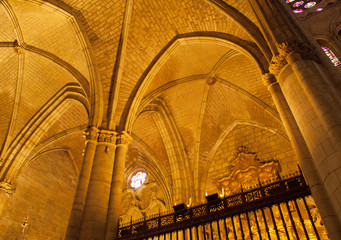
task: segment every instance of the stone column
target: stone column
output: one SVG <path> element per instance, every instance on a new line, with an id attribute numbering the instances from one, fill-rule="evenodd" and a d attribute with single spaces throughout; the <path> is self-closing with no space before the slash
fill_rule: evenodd
<path id="1" fill-rule="evenodd" d="M 82 167 L 80 173 L 77 187 L 71 212 L 67 230 L 65 240 L 78 240 L 80 232 L 82 217 L 86 199 L 91 172 L 93 164 L 93 160 L 95 153 L 97 142 L 98 133 L 98 129 L 94 127 L 90 127 L 84 131 L 84 135 L 86 138 L 84 153 Z"/>
<path id="2" fill-rule="evenodd" d="M 270 93 L 273 99 L 289 138 L 296 155 L 298 158 L 304 174 L 312 193 L 323 220 L 326 226 L 328 232 L 333 232 L 337 239 L 341 239 L 341 232 L 339 220 L 337 217 L 337 213 L 333 207 L 329 197 L 318 173 L 310 152 L 302 135 L 286 100 L 278 82 L 273 74 L 265 73 L 263 77 L 264 84 L 268 87 Z"/>
<path id="3" fill-rule="evenodd" d="M 308 34 L 304 30 L 302 26 L 287 9 L 282 1 L 262 0 L 248 0 L 257 18 L 264 37 L 267 41 L 273 54 L 268 71 L 275 75 L 300 131 L 312 158 L 301 166 L 306 175 L 313 171 L 315 176 L 320 176 L 320 181 L 326 191 L 330 203 L 329 207 L 337 214 L 338 221 L 325 221 L 326 229 L 336 229 L 329 224 L 337 224 L 341 230 L 341 160 L 341 112 L 340 89 L 337 85 L 341 78 L 340 72 L 332 66 L 326 56 L 322 54 L 316 41 Z M 328 234 L 331 239 L 341 239 L 338 230 L 329 230 Z M 316 169 L 307 170 L 311 165 Z M 298 144 L 301 151 L 302 144 Z M 323 216 L 326 220 L 329 216 Z M 320 209 L 321 213 L 325 211 Z"/>
<path id="4" fill-rule="evenodd" d="M 105 240 L 113 240 L 117 238 L 119 221 L 121 200 L 122 196 L 122 192 L 125 168 L 126 154 L 128 149 L 128 145 L 129 145 L 132 139 L 126 132 L 123 132 L 117 136 L 117 142 L 116 149 L 114 166 L 112 180 L 109 206 L 107 222 Z"/>
<path id="5" fill-rule="evenodd" d="M 330 220 L 329 215 L 325 215 L 324 211 L 320 209 L 329 235 L 331 239 L 341 239 L 340 235 L 341 223 L 341 160 L 340 143 L 341 133 L 341 106 L 339 106 L 338 97 L 330 86 L 319 66 L 310 51 L 306 49 L 305 44 L 298 43 L 292 43 L 295 45 L 286 50 L 287 47 L 279 46 L 279 52 L 287 52 L 275 56 L 270 66 L 269 70 L 276 75 L 284 95 L 288 103 L 307 146 L 312 157 L 311 162 L 306 164 L 302 164 L 302 168 L 304 172 L 309 172 L 304 168 L 315 164 L 315 170 L 320 177 L 320 181 L 326 191 L 330 204 L 330 208 L 334 209 L 334 215 L 337 215 L 338 221 Z M 339 227 L 333 227 L 335 223 Z"/>
<path id="6" fill-rule="evenodd" d="M 323 68 L 319 65 L 320 61 L 313 47 L 309 44 L 300 42 L 294 38 L 277 45 L 278 50 L 280 54 L 288 63 L 292 69 L 298 81 L 304 92 L 309 98 L 308 98 L 316 113 L 332 141 L 338 147 L 341 143 L 341 107 L 337 93 L 330 83 Z"/>
<path id="7" fill-rule="evenodd" d="M 80 237 L 79 240 L 103 240 L 105 236 L 106 225 L 110 192 L 112 177 L 113 167 L 115 152 L 115 147 L 116 133 L 112 131 L 100 130 L 97 144 L 94 157 L 90 180 L 87 193 L 85 205 L 82 218 Z"/>

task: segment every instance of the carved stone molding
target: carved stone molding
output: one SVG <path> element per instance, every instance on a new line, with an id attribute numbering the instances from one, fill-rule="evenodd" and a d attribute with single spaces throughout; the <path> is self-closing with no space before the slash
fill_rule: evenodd
<path id="1" fill-rule="evenodd" d="M 111 143 L 115 143 L 116 137 L 116 135 L 117 133 L 113 131 L 105 130 L 100 130 L 98 138 L 98 142 L 104 142 Z"/>
<path id="2" fill-rule="evenodd" d="M 132 138 L 127 132 L 123 131 L 123 132 L 117 135 L 116 143 L 117 145 L 120 144 L 129 145 L 131 143 L 132 139 Z"/>
<path id="3" fill-rule="evenodd" d="M 269 72 L 276 76 L 277 75 L 278 75 L 281 71 L 288 63 L 283 55 L 274 55 L 271 61 L 269 68 Z"/>
<path id="4" fill-rule="evenodd" d="M 299 53 L 303 60 L 304 59 L 308 60 L 312 60 L 318 63 L 322 63 L 321 62 L 317 54 L 315 47 L 308 43 L 297 41 L 299 40 L 293 39 L 289 40 L 279 44 L 277 44 L 277 47 L 279 54 L 285 57 L 292 53 Z"/>
<path id="5" fill-rule="evenodd" d="M 12 197 L 15 190 L 16 189 L 12 186 L 13 185 L 7 182 L 0 182 L 0 190 L 4 190 L 7 195 L 7 196 Z"/>
<path id="6" fill-rule="evenodd" d="M 278 83 L 276 78 L 273 74 L 269 73 L 266 73 L 262 75 L 262 79 L 265 86 L 268 87 L 269 87 L 274 84 Z"/>
<path id="7" fill-rule="evenodd" d="M 24 50 L 23 47 L 19 46 L 17 40 L 15 40 L 14 43 L 14 47 L 13 48 L 16 53 L 21 54 L 25 51 Z"/>
<path id="8" fill-rule="evenodd" d="M 98 137 L 99 133 L 99 130 L 95 127 L 88 127 L 84 132 L 83 136 L 87 139 L 85 140 L 91 140 L 96 141 Z"/>
<path id="9" fill-rule="evenodd" d="M 207 79 L 207 83 L 208 85 L 212 85 L 216 83 L 216 81 L 217 81 L 215 77 L 210 77 Z"/>
<path id="10" fill-rule="evenodd" d="M 22 47 L 18 46 L 14 46 L 14 48 L 13 48 L 16 53 L 21 54 L 24 52 Z"/>

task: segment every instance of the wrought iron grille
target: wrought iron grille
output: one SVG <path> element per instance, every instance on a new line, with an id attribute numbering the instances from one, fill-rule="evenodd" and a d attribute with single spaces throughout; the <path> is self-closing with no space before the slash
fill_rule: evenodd
<path id="1" fill-rule="evenodd" d="M 276 182 L 265 184 L 261 184 L 256 188 L 244 191 L 243 190 L 239 193 L 222 199 L 218 198 L 202 205 L 187 209 L 180 210 L 168 215 L 160 216 L 119 228 L 119 239 L 131 240 L 146 239 L 160 239 L 164 240 L 183 239 L 215 240 L 242 239 L 328 239 L 324 226 L 311 197 L 311 192 L 301 173 L 283 180 L 279 178 Z"/>

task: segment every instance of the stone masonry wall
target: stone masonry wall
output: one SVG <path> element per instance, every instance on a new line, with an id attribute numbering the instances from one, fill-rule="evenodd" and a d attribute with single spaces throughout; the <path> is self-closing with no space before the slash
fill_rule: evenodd
<path id="1" fill-rule="evenodd" d="M 17 180 L 16 189 L 12 198 L 8 201 L 4 211 L 0 217 L 0 240 L 34 239 L 39 240 L 59 240 L 64 238 L 65 233 L 72 204 L 77 181 L 77 175 L 70 159 L 66 152 L 51 152 L 45 154 L 28 164 L 22 171 Z M 25 217 L 28 217 L 28 226 L 23 233 L 22 227 Z"/>

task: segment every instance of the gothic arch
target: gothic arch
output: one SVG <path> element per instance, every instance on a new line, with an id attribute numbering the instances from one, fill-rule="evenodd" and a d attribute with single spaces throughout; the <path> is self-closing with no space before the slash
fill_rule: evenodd
<path id="1" fill-rule="evenodd" d="M 157 56 L 153 60 L 140 78 L 130 96 L 125 107 L 121 117 L 119 128 L 130 132 L 137 115 L 137 111 L 144 96 L 146 89 L 151 82 L 154 76 L 159 70 L 168 57 L 176 48 L 182 44 L 189 44 L 197 41 L 204 42 L 209 42 L 224 46 L 228 46 L 241 52 L 248 57 L 260 68 L 261 72 L 266 72 L 268 65 L 268 63 L 264 56 L 257 47 L 251 43 L 225 33 L 209 32 L 199 32 L 195 33 L 191 33 L 178 35 L 169 42 Z"/>
<path id="2" fill-rule="evenodd" d="M 128 175 L 133 171 L 138 168 L 142 168 L 147 170 L 155 179 L 158 185 L 159 185 L 163 192 L 166 200 L 166 206 L 171 206 L 173 199 L 172 185 L 169 181 L 167 177 L 167 172 L 166 174 L 165 170 L 160 163 L 160 161 L 156 155 L 148 147 L 143 141 L 133 134 L 132 136 L 135 143 L 144 149 L 148 154 L 150 158 L 148 160 L 146 159 L 137 159 L 134 163 L 134 164 L 126 167 L 126 174 L 125 179 L 128 179 Z"/>
<path id="3" fill-rule="evenodd" d="M 17 177 L 19 172 L 30 153 L 33 149 L 33 146 L 38 143 L 42 133 L 50 127 L 50 123 L 53 123 L 68 105 L 72 103 L 72 101 L 78 101 L 84 106 L 88 113 L 89 106 L 87 100 L 84 95 L 81 88 L 78 86 L 70 83 L 63 88 L 43 107 L 38 111 L 35 115 L 26 125 L 18 136 L 14 139 L 4 157 L 2 160 L 1 179 L 7 182 L 11 182 Z"/>
<path id="4" fill-rule="evenodd" d="M 208 1 L 212 4 L 213 4 L 225 12 L 235 21 L 248 32 L 248 33 L 253 39 L 266 57 L 267 59 L 271 59 L 271 54 L 269 50 L 268 46 L 262 34 L 258 28 L 255 23 L 254 23 L 244 15 L 235 8 L 232 7 L 222 0 L 206 0 Z"/>
<path id="5" fill-rule="evenodd" d="M 53 61 L 65 69 L 73 75 L 82 86 L 90 103 L 89 125 L 99 126 L 101 124 L 103 107 L 102 88 L 99 80 L 99 75 L 90 42 L 80 22 L 76 17 L 76 14 L 71 11 L 66 5 L 59 6 L 49 2 L 40 0 L 31 0 L 30 3 L 45 7 L 66 17 L 71 23 L 77 38 L 80 44 L 85 57 L 89 75 L 89 84 L 85 77 L 76 69 L 68 63 L 64 61 L 57 56 L 47 51 L 25 44 L 24 38 L 21 27 L 16 15 L 8 1 L 5 0 L 0 3 L 6 11 L 11 21 L 18 39 L 16 44 L 15 42 L 12 47 L 18 47 L 28 51 L 31 51 Z"/>

